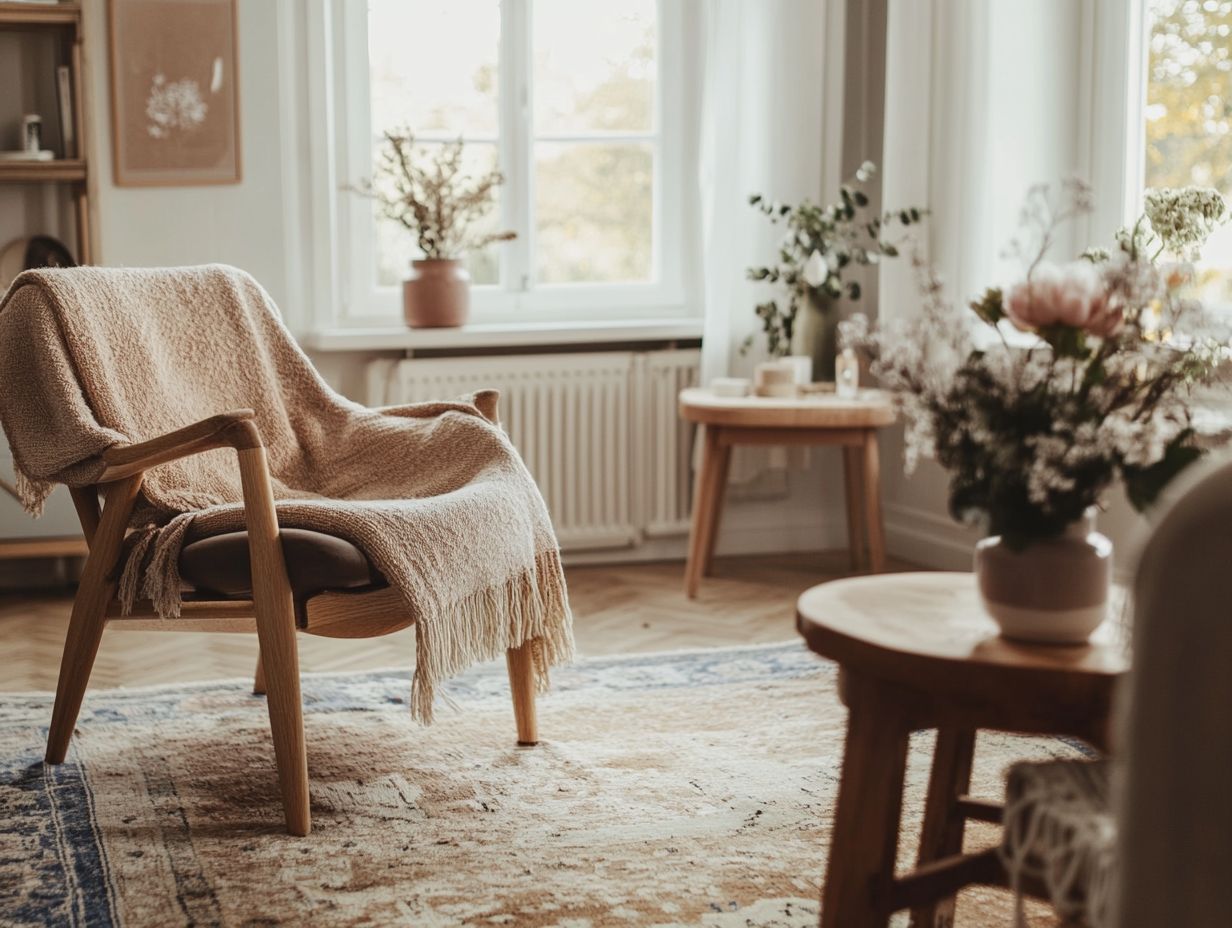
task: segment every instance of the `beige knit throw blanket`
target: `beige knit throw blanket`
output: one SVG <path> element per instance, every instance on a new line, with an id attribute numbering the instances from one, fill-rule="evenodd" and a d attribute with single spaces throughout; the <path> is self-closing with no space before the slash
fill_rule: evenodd
<path id="1" fill-rule="evenodd" d="M 252 407 L 267 450 L 280 524 L 339 536 L 357 545 L 398 592 L 415 618 L 418 640 L 411 713 L 431 722 L 435 687 L 442 679 L 534 639 L 538 685 L 547 687 L 547 669 L 572 656 L 571 618 L 554 531 L 539 490 L 502 430 L 485 420 L 472 400 L 416 404 L 378 412 L 346 400 L 325 383 L 284 327 L 270 298 L 250 276 L 231 267 L 206 266 L 155 270 L 84 268 L 25 272 L 15 280 L 0 306 L 0 416 L 13 453 L 24 505 L 36 515 L 54 482 L 80 487 L 95 482 L 103 468 L 99 455 L 113 444 L 145 441 L 226 410 Z M 132 528 L 135 532 L 119 589 L 127 608 L 140 594 L 166 618 L 180 615 L 179 553 L 186 540 L 244 528 L 236 454 L 224 448 L 172 462 L 148 471 Z"/>

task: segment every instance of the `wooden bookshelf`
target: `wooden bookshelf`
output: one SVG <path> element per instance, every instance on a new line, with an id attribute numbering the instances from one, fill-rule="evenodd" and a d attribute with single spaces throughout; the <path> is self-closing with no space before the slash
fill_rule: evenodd
<path id="1" fill-rule="evenodd" d="M 80 2 L 61 2 L 53 4 L 6 2 L 0 0 L 0 30 L 21 32 L 55 30 L 60 33 L 60 60 L 70 68 L 72 114 L 75 142 L 72 157 L 43 162 L 0 162 L 0 183 L 19 183 L 28 184 L 51 183 L 72 185 L 70 193 L 74 200 L 76 220 L 77 259 L 80 264 L 91 263 L 93 254 L 90 232 L 89 166 L 85 155 L 90 149 L 84 99 L 84 36 L 82 8 Z"/>
<path id="2" fill-rule="evenodd" d="M 65 156 L 51 161 L 0 161 L 0 184 L 55 185 L 71 200 L 75 225 L 75 256 L 79 264 L 92 264 L 90 173 L 88 154 L 91 150 L 86 102 L 84 95 L 86 76 L 84 64 L 84 20 L 81 2 L 35 3 L 7 2 L 0 0 L 0 31 L 7 35 L 6 42 L 47 42 L 51 33 L 58 65 L 68 65 L 70 77 L 71 115 L 74 143 Z M 87 552 L 86 541 L 79 535 L 56 536 L 0 537 L 0 559 L 81 556 Z M 40 233 L 43 229 L 29 229 L 25 235 Z M 43 113 L 44 121 L 59 114 Z M 21 93 L 20 88 L 14 88 L 8 92 Z M 0 485 L 0 494 L 9 489 Z M 54 72 L 46 78 L 55 81 Z"/>

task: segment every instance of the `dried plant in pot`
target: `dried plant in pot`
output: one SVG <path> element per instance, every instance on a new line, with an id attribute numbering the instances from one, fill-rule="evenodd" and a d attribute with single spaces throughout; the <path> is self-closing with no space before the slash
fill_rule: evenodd
<path id="1" fill-rule="evenodd" d="M 413 135 L 407 128 L 385 132 L 374 177 L 353 190 L 374 200 L 383 215 L 404 227 L 414 238 L 422 256 L 412 260 L 409 275 L 403 283 L 404 316 L 408 325 L 414 328 L 462 326 L 469 319 L 470 275 L 463 266 L 464 256 L 494 243 L 516 239 L 515 231 L 482 232 L 478 224 L 491 205 L 504 176 L 496 170 L 471 177 L 463 168 L 464 143 L 460 140 L 429 145 L 417 144 Z"/>

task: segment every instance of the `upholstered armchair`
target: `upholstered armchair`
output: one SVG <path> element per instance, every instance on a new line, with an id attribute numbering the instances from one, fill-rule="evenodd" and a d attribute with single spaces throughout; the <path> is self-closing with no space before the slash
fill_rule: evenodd
<path id="1" fill-rule="evenodd" d="M 1133 591 L 1133 666 L 1120 710 L 1111 759 L 1018 764 L 1009 773 L 1006 844 L 1010 881 L 1048 897 L 1063 917 L 1098 928 L 1205 928 L 1232 922 L 1232 716 L 1232 610 L 1232 464 L 1226 459 L 1197 466 L 1168 494 L 1139 561 Z"/>
<path id="2" fill-rule="evenodd" d="M 299 633 L 342 638 L 372 637 L 415 625 L 417 641 L 409 715 L 431 721 L 435 685 L 476 662 L 506 654 L 519 743 L 536 743 L 535 692 L 547 685 L 547 668 L 572 654 L 571 623 L 555 537 L 545 505 L 518 454 L 498 426 L 494 390 L 451 401 L 373 411 L 340 397 L 323 381 L 286 330 L 268 296 L 251 277 L 230 267 L 142 270 L 89 268 L 28 272 L 17 279 L 0 306 L 0 411 L 29 509 L 57 482 L 69 485 L 89 550 L 69 624 L 46 749 L 47 763 L 64 762 L 102 634 L 109 627 L 257 633 L 260 654 L 254 689 L 266 695 L 287 831 L 300 836 L 310 831 L 309 791 L 296 640 Z"/>
<path id="3" fill-rule="evenodd" d="M 260 651 L 253 690 L 266 695 L 286 824 L 291 835 L 307 835 L 311 828 L 296 633 L 342 638 L 374 637 L 409 627 L 415 620 L 356 545 L 337 537 L 307 530 L 278 529 L 264 446 L 249 409 L 218 415 L 153 440 L 110 449 L 102 454 L 107 465 L 96 485 L 70 488 L 89 550 L 72 611 L 47 742 L 46 761 L 54 765 L 64 761 L 104 628 L 257 633 Z M 217 448 L 233 449 L 243 486 L 246 530 L 208 537 L 186 544 L 180 555 L 180 573 L 187 586 L 178 619 L 160 619 L 147 601 L 125 616 L 115 593 L 130 518 L 146 472 L 169 461 Z M 533 668 L 530 643 L 506 652 L 518 744 L 532 745 L 538 742 Z M 496 422 L 494 394 L 484 413 Z"/>

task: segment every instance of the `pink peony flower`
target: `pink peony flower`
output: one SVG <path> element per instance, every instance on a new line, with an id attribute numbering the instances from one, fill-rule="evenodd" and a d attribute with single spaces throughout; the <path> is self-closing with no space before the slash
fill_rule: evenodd
<path id="1" fill-rule="evenodd" d="M 1081 260 L 1060 266 L 1044 262 L 1037 266 L 1030 277 L 1013 285 L 1004 296 L 1004 309 L 1011 322 L 1019 329 L 1027 331 L 1055 325 L 1071 326 L 1102 337 L 1113 335 L 1122 323 L 1121 311 L 1110 309 L 1108 298 L 1100 272 L 1090 261 Z"/>

